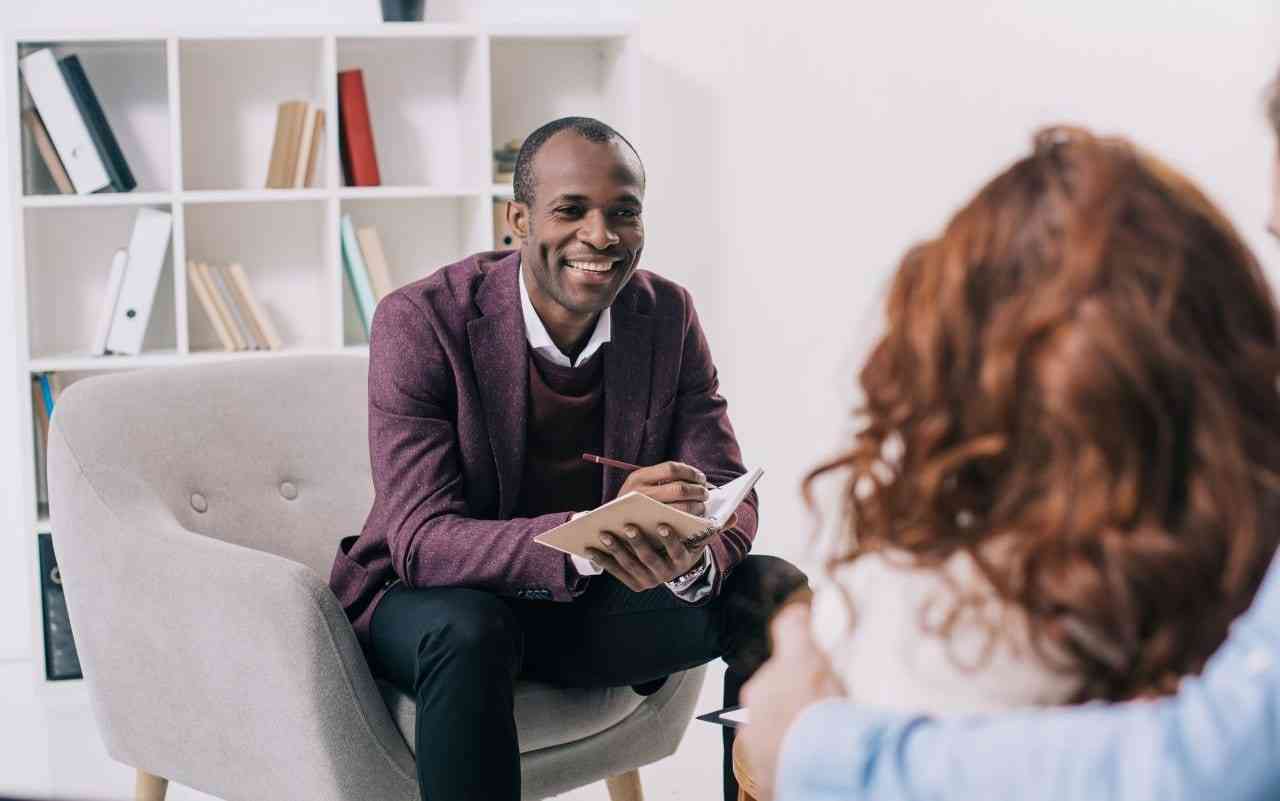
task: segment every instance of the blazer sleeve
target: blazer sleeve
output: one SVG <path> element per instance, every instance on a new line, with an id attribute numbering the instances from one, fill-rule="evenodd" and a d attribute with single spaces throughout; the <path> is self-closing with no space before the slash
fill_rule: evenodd
<path id="1" fill-rule="evenodd" d="M 373 517 L 387 538 L 393 568 L 398 577 L 411 587 L 470 586 L 521 597 L 566 601 L 586 589 L 586 580 L 570 567 L 566 555 L 533 542 L 533 537 L 568 520 L 570 512 L 507 520 L 476 519 L 469 513 L 460 459 L 453 369 L 432 323 L 431 315 L 405 296 L 393 293 L 378 305 L 371 328 L 369 380 L 369 445 L 378 514 Z"/>
<path id="2" fill-rule="evenodd" d="M 746 472 L 739 446 L 727 412 L 727 402 L 719 393 L 718 376 L 706 338 L 690 296 L 682 290 L 685 302 L 683 349 L 680 372 L 674 406 L 671 440 L 671 459 L 699 466 L 714 485 L 722 484 Z M 758 497 L 754 489 L 737 510 L 737 524 L 712 540 L 710 547 L 716 568 L 712 591 L 704 600 L 708 600 L 718 594 L 725 579 L 749 551 L 757 530 L 758 518 Z"/>

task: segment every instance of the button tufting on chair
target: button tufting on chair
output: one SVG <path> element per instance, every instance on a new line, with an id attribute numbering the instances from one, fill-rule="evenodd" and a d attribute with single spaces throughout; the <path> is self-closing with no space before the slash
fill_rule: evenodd
<path id="1" fill-rule="evenodd" d="M 292 500 L 296 498 L 298 494 L 296 486 L 290 482 L 285 482 L 280 485 L 280 493 L 285 499 Z"/>
<path id="2" fill-rule="evenodd" d="M 199 513 L 204 513 L 208 507 L 207 499 L 200 493 L 193 493 L 191 496 L 190 501 L 192 508 Z"/>

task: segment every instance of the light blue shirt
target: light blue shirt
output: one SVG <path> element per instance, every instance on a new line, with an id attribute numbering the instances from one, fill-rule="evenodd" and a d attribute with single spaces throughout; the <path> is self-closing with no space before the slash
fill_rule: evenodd
<path id="1" fill-rule="evenodd" d="M 777 801 L 991 801 L 1036 799 L 1046 801 L 1248 801 L 1280 798 L 1280 556 L 1276 557 L 1250 609 L 1233 624 L 1228 638 L 1199 677 L 1184 679 L 1176 695 L 1156 701 L 1021 711 L 998 716 L 932 719 L 864 707 L 837 700 L 820 702 L 806 709 L 785 736 L 777 778 Z"/>

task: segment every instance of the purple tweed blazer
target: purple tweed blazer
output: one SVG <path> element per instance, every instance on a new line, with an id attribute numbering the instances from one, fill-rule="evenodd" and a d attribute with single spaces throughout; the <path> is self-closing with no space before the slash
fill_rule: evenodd
<path id="1" fill-rule="evenodd" d="M 366 646 L 369 622 L 380 598 L 397 579 L 412 587 L 466 586 L 522 598 L 570 601 L 587 587 L 564 554 L 533 542 L 533 537 L 569 519 L 569 512 L 513 519 L 525 458 L 528 411 L 528 359 L 518 283 L 519 253 L 477 253 L 387 295 L 377 306 L 371 329 L 369 380 L 369 442 L 375 500 L 361 533 L 341 540 L 329 583 Z M 716 484 L 745 472 L 712 359 L 689 294 L 677 284 L 638 269 L 612 305 L 612 339 L 604 351 L 604 454 L 639 465 L 677 459 L 700 468 Z M 720 582 L 747 553 L 757 528 L 757 499 L 754 492 L 738 511 L 738 524 L 711 543 Z M 604 467 L 602 503 L 616 497 L 626 472 Z"/>

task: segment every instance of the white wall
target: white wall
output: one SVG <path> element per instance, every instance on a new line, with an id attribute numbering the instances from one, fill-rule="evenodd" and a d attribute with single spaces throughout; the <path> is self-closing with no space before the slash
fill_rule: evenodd
<path id="1" fill-rule="evenodd" d="M 646 265 L 690 285 L 700 306 L 748 462 L 766 467 L 760 549 L 800 558 L 811 523 L 797 496 L 798 480 L 815 460 L 839 446 L 853 398 L 853 370 L 879 323 L 878 303 L 897 258 L 912 240 L 930 233 L 990 175 L 1024 151 L 1035 126 L 1068 120 L 1131 136 L 1186 170 L 1222 204 L 1269 265 L 1277 262 L 1262 233 L 1268 163 L 1273 146 L 1260 115 L 1260 90 L 1280 61 L 1280 13 L 1269 0 L 1077 2 L 1010 0 L 836 4 L 811 0 L 771 3 L 659 0 L 536 2 L 505 0 L 428 0 L 430 17 L 543 19 L 637 18 L 626 75 L 634 101 L 618 124 L 639 147 L 649 172 Z M 87 0 L 66 0 L 9 11 L 2 24 L 22 26 L 165 24 L 368 21 L 377 13 L 373 0 L 288 0 L 272 3 L 134 0 L 104 5 Z M 16 529 L 19 514 L 0 463 L 0 583 L 0 656 L 26 650 L 26 587 Z M 16 387 L 0 390 L 0 426 L 13 419 Z M 0 244 L 8 247 L 10 211 L 0 192 Z M 0 376 L 17 375 L 11 348 L 0 347 Z M 8 259 L 0 259 L 0 287 L 10 282 Z M 10 341 L 9 320 L 0 316 L 0 341 Z"/>

